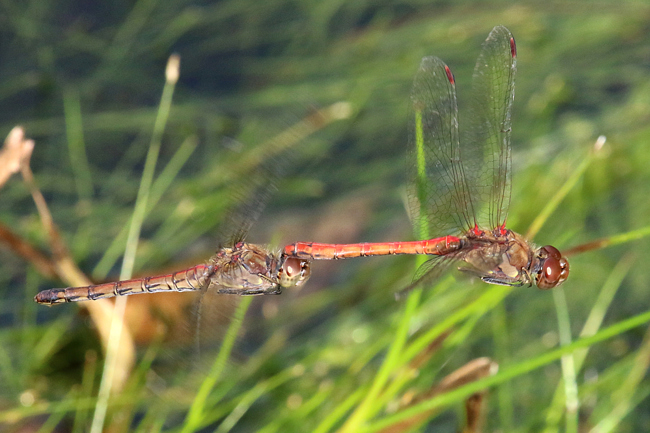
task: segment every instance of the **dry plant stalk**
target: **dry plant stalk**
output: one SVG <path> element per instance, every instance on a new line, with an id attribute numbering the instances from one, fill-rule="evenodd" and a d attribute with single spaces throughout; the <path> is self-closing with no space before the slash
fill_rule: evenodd
<path id="1" fill-rule="evenodd" d="M 13 251 L 33 264 L 40 273 L 49 278 L 58 278 L 70 286 L 80 286 L 93 284 L 90 280 L 75 264 L 54 222 L 46 202 L 34 179 L 33 174 L 29 165 L 32 152 L 35 144 L 33 140 L 25 139 L 23 127 L 17 126 L 11 130 L 0 152 L 0 188 L 15 173 L 20 172 L 31 193 L 44 228 L 48 236 L 52 253 L 51 259 L 42 254 L 28 242 L 13 233 L 7 228 L 0 226 L 0 241 L 8 245 Z M 114 304 L 107 300 L 102 300 L 81 305 L 87 309 L 100 336 L 104 349 L 107 347 Z M 125 329 L 121 336 L 119 359 L 120 370 L 116 372 L 114 378 L 113 389 L 118 390 L 122 389 L 134 364 L 135 358 L 135 349 L 132 337 L 129 330 Z"/>
<path id="2" fill-rule="evenodd" d="M 16 126 L 9 133 L 0 152 L 0 188 L 4 185 L 11 176 L 21 170 L 22 165 L 28 164 L 34 147 L 34 140 L 25 140 L 22 127 Z"/>
<path id="3" fill-rule="evenodd" d="M 402 408 L 405 409 L 423 401 L 431 399 L 437 396 L 451 391 L 467 384 L 495 374 L 498 369 L 498 364 L 486 357 L 481 357 L 470 361 L 445 377 L 437 384 L 427 391 L 416 396 L 409 394 L 407 399 Z M 465 403 L 466 419 L 464 433 L 477 433 L 482 431 L 484 398 L 486 391 L 482 391 L 469 396 Z M 418 415 L 392 425 L 382 430 L 381 433 L 395 433 L 409 430 L 426 421 L 436 410 L 424 412 Z"/>

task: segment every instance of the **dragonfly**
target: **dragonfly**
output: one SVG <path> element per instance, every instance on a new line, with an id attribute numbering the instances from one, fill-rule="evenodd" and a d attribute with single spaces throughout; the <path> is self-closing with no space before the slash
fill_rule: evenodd
<path id="1" fill-rule="evenodd" d="M 50 305 L 71 302 L 94 300 L 141 293 L 201 291 L 215 292 L 219 294 L 252 295 L 280 294 L 284 288 L 299 287 L 310 278 L 310 264 L 308 260 L 283 255 L 281 249 L 275 250 L 266 246 L 244 242 L 252 224 L 256 221 L 269 198 L 289 158 L 258 154 L 254 159 L 262 161 L 238 189 L 242 191 L 250 190 L 251 198 L 244 200 L 228 214 L 226 228 L 222 233 L 230 242 L 220 249 L 205 263 L 168 274 L 80 287 L 42 290 L 34 298 L 37 303 Z M 268 145 L 275 152 L 287 152 L 286 147 L 332 122 L 349 116 L 348 104 L 339 102 L 309 115 L 288 129 L 286 133 L 273 139 Z"/>
<path id="2" fill-rule="evenodd" d="M 467 119 L 459 119 L 455 79 L 449 67 L 438 57 L 425 57 L 421 62 L 412 86 L 409 146 L 409 169 L 408 200 L 411 218 L 418 238 L 424 240 L 405 242 L 338 244 L 297 242 L 284 247 L 284 255 L 310 261 L 399 254 L 424 254 L 434 256 L 420 266 L 407 290 L 434 281 L 453 264 L 457 264 L 459 270 L 477 277 L 487 283 L 510 286 L 536 286 L 540 289 L 551 289 L 563 283 L 569 276 L 569 264 L 556 247 L 548 245 L 538 248 L 519 234 L 505 227 L 511 196 L 511 111 L 514 98 L 517 53 L 514 37 L 506 27 L 496 26 L 483 44 L 474 71 Z M 443 236 L 429 239 L 429 235 L 438 233 Z M 459 123 L 465 128 L 459 131 Z"/>
<path id="3" fill-rule="evenodd" d="M 208 261 L 186 269 L 166 274 L 86 286 L 50 289 L 39 292 L 34 299 L 39 304 L 51 305 L 71 302 L 88 301 L 143 293 L 196 291 L 221 294 L 249 296 L 254 295 L 276 295 L 281 293 L 282 289 L 301 286 L 309 279 L 311 272 L 308 260 L 283 255 L 281 250 L 245 241 L 246 236 L 261 213 L 273 190 L 282 170 L 283 161 L 270 157 L 238 187 L 239 195 L 245 191 L 249 191 L 227 215 L 220 231 L 220 238 L 229 239 Z M 313 123 L 310 117 L 306 117 L 306 125 L 310 127 Z"/>
<path id="4" fill-rule="evenodd" d="M 200 264 L 190 268 L 164 275 L 133 279 L 88 286 L 59 289 L 50 289 L 39 292 L 34 298 L 37 303 L 50 305 L 71 302 L 94 300 L 143 293 L 200 291 L 213 290 L 220 294 L 253 295 L 280 294 L 283 288 L 297 287 L 305 283 L 310 278 L 310 264 L 308 260 L 286 256 L 265 246 L 238 241 L 231 246 L 222 248 L 205 264 Z"/>

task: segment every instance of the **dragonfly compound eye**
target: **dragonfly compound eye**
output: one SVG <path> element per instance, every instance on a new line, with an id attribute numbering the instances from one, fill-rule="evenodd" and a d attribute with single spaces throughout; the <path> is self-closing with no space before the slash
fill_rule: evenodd
<path id="1" fill-rule="evenodd" d="M 280 285 L 283 287 L 299 286 L 309 279 L 311 273 L 309 261 L 293 257 L 287 257 L 279 273 Z"/>
<path id="2" fill-rule="evenodd" d="M 556 287 L 563 283 L 568 278 L 569 272 L 569 264 L 566 258 L 562 257 L 560 252 L 553 246 L 548 245 L 541 248 L 538 253 L 540 262 L 540 267 L 537 275 L 537 279 L 536 283 L 538 288 L 546 290 Z"/>

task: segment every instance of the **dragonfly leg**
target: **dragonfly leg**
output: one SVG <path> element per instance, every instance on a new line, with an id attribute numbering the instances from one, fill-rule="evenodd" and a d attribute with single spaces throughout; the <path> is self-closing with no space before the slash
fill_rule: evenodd
<path id="1" fill-rule="evenodd" d="M 520 287 L 524 285 L 524 282 L 516 280 L 505 280 L 502 278 L 498 278 L 486 277 L 484 276 L 479 278 L 483 281 L 489 284 L 514 287 Z"/>
<path id="2" fill-rule="evenodd" d="M 268 295 L 278 295 L 282 292 L 280 287 L 272 287 L 274 288 L 266 289 L 257 288 L 255 289 L 243 289 L 245 290 L 234 288 L 223 288 L 218 290 L 218 294 L 231 294 L 243 296 Z"/>

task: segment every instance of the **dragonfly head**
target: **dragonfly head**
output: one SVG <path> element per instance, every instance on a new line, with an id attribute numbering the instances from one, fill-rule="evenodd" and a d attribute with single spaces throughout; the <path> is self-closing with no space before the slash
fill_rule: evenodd
<path id="1" fill-rule="evenodd" d="M 309 261 L 293 257 L 286 257 L 278 272 L 278 278 L 280 286 L 287 288 L 301 285 L 309 279 L 311 273 Z"/>
<path id="2" fill-rule="evenodd" d="M 540 248 L 536 251 L 536 256 L 538 264 L 535 279 L 537 287 L 544 290 L 553 288 L 560 285 L 568 278 L 569 272 L 569 264 L 567 259 L 553 246 L 548 245 Z"/>

